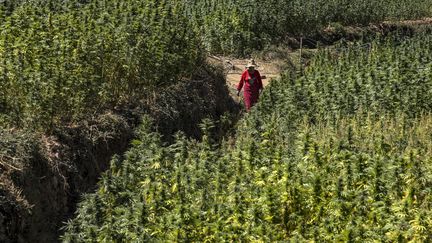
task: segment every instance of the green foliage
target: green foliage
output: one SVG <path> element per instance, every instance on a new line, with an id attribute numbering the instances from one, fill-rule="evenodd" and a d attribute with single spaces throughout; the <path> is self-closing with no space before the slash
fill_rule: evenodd
<path id="1" fill-rule="evenodd" d="M 413 242 L 431 241 L 432 229 L 430 187 L 432 180 L 431 153 L 432 119 L 428 102 L 432 97 L 425 87 L 431 79 L 430 36 L 421 36 L 398 43 L 374 43 L 368 52 L 350 51 L 342 53 L 336 58 L 329 53 L 320 54 L 302 77 L 283 77 L 267 87 L 258 105 L 239 122 L 234 146 L 226 144 L 215 145 L 210 138 L 214 125 L 206 119 L 201 126 L 204 136 L 201 142 L 188 140 L 179 133 L 174 144 L 165 147 L 160 141 L 160 135 L 152 132 L 149 120 L 144 122 L 132 147 L 123 157 L 113 157 L 111 168 L 102 178 L 97 192 L 87 195 L 82 202 L 75 218 L 68 223 L 63 238 L 64 242 L 108 241 L 163 241 L 199 242 L 206 241 L 296 241 L 336 242 L 340 241 Z M 401 102 L 410 97 L 416 97 L 409 102 Z"/>
<path id="2" fill-rule="evenodd" d="M 272 43 L 282 43 L 287 35 L 300 35 L 312 33 L 334 22 L 345 24 L 364 24 L 390 19 L 420 18 L 431 14 L 430 1 L 410 0 L 365 1 L 361 0 L 350 1 L 342 0 L 333 1 L 311 0 L 305 1 L 295 0 L 289 1 L 211 0 L 141 1 L 135 0 L 119 1 L 78 0 L 64 1 L 21 0 L 16 1 L 6 0 L 0 2 L 0 127 L 25 127 L 50 130 L 58 124 L 79 120 L 104 110 L 151 98 L 156 88 L 187 80 L 203 62 L 205 52 L 231 54 L 245 56 Z"/>
<path id="3" fill-rule="evenodd" d="M 23 3 L 8 15 L 2 14 L 0 42 L 0 105 L 2 113 L 0 118 L 4 126 L 12 124 L 16 127 L 32 126 L 38 128 L 50 128 L 59 123 L 80 119 L 85 116 L 97 113 L 104 109 L 149 98 L 156 88 L 177 82 L 191 75 L 196 65 L 202 62 L 203 58 L 198 38 L 192 30 L 188 21 L 182 14 L 183 10 L 179 2 L 153 1 L 92 1 L 86 4 L 81 4 L 71 1 L 65 4 L 52 1 L 36 3 L 30 2 Z"/>
<path id="4" fill-rule="evenodd" d="M 376 42 L 369 52 L 345 51 L 334 61 L 333 52 L 320 54 L 305 75 L 298 78 L 284 77 L 268 88 L 254 112 L 240 122 L 235 146 L 213 144 L 214 123 L 206 119 L 202 126 L 203 138 L 201 142 L 188 140 L 179 133 L 173 146 L 164 146 L 158 133 L 153 133 L 149 121 L 143 122 L 131 149 L 123 156 L 114 156 L 110 170 L 102 178 L 97 192 L 85 196 L 76 216 L 66 227 L 65 241 L 252 241 L 312 240 L 319 241 L 359 241 L 365 239 L 372 241 L 430 241 L 430 138 L 430 111 L 431 52 L 429 35 L 402 42 L 395 49 L 393 40 L 382 47 Z M 408 0 L 367 1 L 361 0 L 314 1 L 186 0 L 162 1 L 136 0 L 74 0 L 68 1 L 44 0 L 5 0 L 0 2 L 0 127 L 52 130 L 59 124 L 83 119 L 108 109 L 152 98 L 158 87 L 188 80 L 203 62 L 205 52 L 241 55 L 246 55 L 269 44 L 283 42 L 288 35 L 306 35 L 333 23 L 363 25 L 388 19 L 420 18 L 431 14 L 430 1 Z M 29 151 L 34 152 L 37 147 L 24 136 L 19 138 L 0 131 L 0 166 L 2 171 L 20 170 L 28 166 Z"/>
<path id="5" fill-rule="evenodd" d="M 407 41 L 396 36 L 384 39 L 379 38 L 370 45 L 355 44 L 349 48 L 328 49 L 322 50 L 312 59 L 312 63 L 301 77 L 293 78 L 286 75 L 281 80 L 276 80 L 265 95 L 265 99 L 275 100 L 275 103 L 261 103 L 262 109 L 272 109 L 283 110 L 287 113 L 295 111 L 297 116 L 307 115 L 311 121 L 325 118 L 331 120 L 341 116 L 352 115 L 359 112 L 368 113 L 374 116 L 379 116 L 383 114 L 391 114 L 402 113 L 412 117 L 419 116 L 422 112 L 432 110 L 430 95 L 432 60 L 432 40 L 430 34 L 421 34 Z"/>
<path id="6" fill-rule="evenodd" d="M 272 43 L 283 43 L 288 35 L 298 36 L 311 34 L 335 22 L 344 25 L 366 25 L 386 20 L 415 19 L 432 15 L 431 0 L 408 0 L 396 1 L 392 0 L 380 1 L 354 0 L 335 0 L 331 1 L 321 0 L 269 0 L 265 1 L 253 0 L 208 0 L 204 1 L 190 0 L 184 0 L 187 9 L 187 13 L 196 28 L 202 36 L 205 46 L 212 52 L 239 55 L 249 55 L 253 50 L 260 49 Z"/>

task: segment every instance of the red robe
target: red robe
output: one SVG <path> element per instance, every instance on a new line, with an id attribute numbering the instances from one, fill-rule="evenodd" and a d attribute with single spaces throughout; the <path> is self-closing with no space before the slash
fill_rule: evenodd
<path id="1" fill-rule="evenodd" d="M 255 103 L 257 103 L 259 96 L 259 91 L 264 88 L 263 87 L 261 76 L 259 72 L 260 71 L 254 70 L 254 71 L 253 75 L 249 74 L 248 70 L 245 70 L 242 74 L 240 81 L 236 89 L 240 92 L 244 85 L 244 100 L 247 112 Z"/>

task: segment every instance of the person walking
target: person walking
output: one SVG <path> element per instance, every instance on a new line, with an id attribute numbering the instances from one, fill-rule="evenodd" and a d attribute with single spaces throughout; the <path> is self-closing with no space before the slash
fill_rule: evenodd
<path id="1" fill-rule="evenodd" d="M 239 96 L 242 89 L 244 86 L 244 102 L 246 107 L 246 111 L 249 112 L 252 106 L 258 102 L 259 96 L 263 89 L 262 78 L 258 70 L 255 69 L 257 66 L 254 60 L 255 59 L 251 59 L 246 66 L 246 70 L 242 73 L 240 81 L 237 87 L 237 96 Z"/>

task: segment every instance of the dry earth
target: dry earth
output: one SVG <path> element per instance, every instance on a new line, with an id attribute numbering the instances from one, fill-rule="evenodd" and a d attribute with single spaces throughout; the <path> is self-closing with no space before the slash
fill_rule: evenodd
<path id="1" fill-rule="evenodd" d="M 226 81 L 231 95 L 238 103 L 240 100 L 240 98 L 236 96 L 236 88 L 240 80 L 242 72 L 245 70 L 246 65 L 250 59 L 237 59 L 220 56 L 210 56 L 208 59 L 209 62 L 218 65 L 222 65 L 226 75 Z M 263 81 L 264 88 L 270 83 L 272 79 L 275 79 L 279 77 L 281 73 L 287 69 L 287 57 L 283 58 L 268 58 L 265 60 L 262 58 L 254 58 L 255 62 L 257 63 L 258 67 L 256 68 L 264 78 Z"/>
<path id="2" fill-rule="evenodd" d="M 213 59 L 212 62 L 216 62 L 224 65 L 224 69 L 226 74 L 227 85 L 231 88 L 235 88 L 239 81 L 242 73 L 245 69 L 245 65 L 248 63 L 249 59 L 230 59 L 225 57 L 221 57 L 211 56 L 210 59 Z M 267 77 L 263 81 L 264 86 L 268 85 L 272 78 L 277 78 L 283 70 L 280 68 L 283 68 L 283 60 L 275 59 L 277 60 L 268 60 L 266 61 L 258 59 L 254 59 L 258 65 L 257 70 L 260 71 L 261 75 Z"/>

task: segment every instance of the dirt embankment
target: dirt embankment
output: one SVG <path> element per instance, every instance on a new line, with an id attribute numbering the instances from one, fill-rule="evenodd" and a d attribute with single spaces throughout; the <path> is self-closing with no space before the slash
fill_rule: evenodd
<path id="1" fill-rule="evenodd" d="M 81 193 L 93 189 L 99 177 L 100 173 L 106 169 L 112 154 L 122 152 L 127 146 L 132 134 L 132 128 L 121 117 L 111 114 L 106 114 L 91 122 L 78 124 L 76 126 L 59 129 L 49 136 L 29 134 L 22 132 L 2 132 L 3 143 L 1 149 L 3 153 L 0 182 L 0 242 L 56 242 L 60 226 L 74 210 Z M 14 164 L 14 168 L 6 165 Z"/>
<path id="2" fill-rule="evenodd" d="M 189 136 L 198 138 L 200 134 L 199 124 L 203 118 L 217 118 L 225 113 L 235 116 L 239 108 L 229 95 L 222 73 L 209 67 L 200 70 L 193 78 L 156 92 L 152 100 L 138 106 L 120 108 L 99 116 L 94 119 L 59 128 L 50 136 L 27 133 L 20 131 L 0 131 L 0 242 L 57 242 L 63 225 L 73 214 L 82 194 L 94 190 L 101 174 L 108 168 L 112 155 L 124 153 L 129 146 L 129 141 L 134 135 L 133 129 L 139 122 L 142 114 L 150 114 L 165 140 L 169 142 L 175 132 L 181 130 Z"/>

